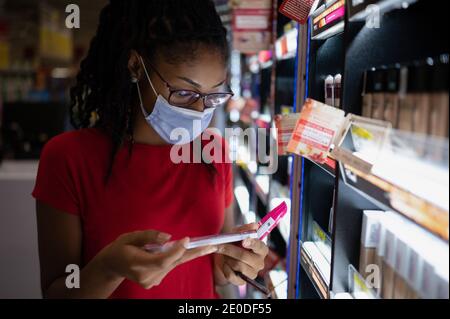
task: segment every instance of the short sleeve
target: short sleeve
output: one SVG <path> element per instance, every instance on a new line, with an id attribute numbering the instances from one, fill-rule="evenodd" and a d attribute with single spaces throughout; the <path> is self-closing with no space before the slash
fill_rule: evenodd
<path id="1" fill-rule="evenodd" d="M 233 200 L 233 169 L 232 164 L 227 163 L 229 164 L 225 164 L 225 206 L 226 208 L 230 206 L 232 204 Z"/>
<path id="2" fill-rule="evenodd" d="M 34 189 L 32 195 L 35 199 L 44 203 L 58 210 L 72 214 L 79 215 L 79 202 L 77 198 L 76 189 L 74 181 L 74 171 L 69 151 L 71 147 L 70 142 L 65 137 L 66 133 L 50 140 L 45 146 L 40 156 L 38 171 Z"/>

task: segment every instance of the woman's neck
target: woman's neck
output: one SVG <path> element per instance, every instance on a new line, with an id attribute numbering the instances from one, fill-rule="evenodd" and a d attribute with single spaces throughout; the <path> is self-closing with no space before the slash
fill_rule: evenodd
<path id="1" fill-rule="evenodd" d="M 133 141 L 136 143 L 152 145 L 168 145 L 168 143 L 164 141 L 154 129 L 151 125 L 149 125 L 143 116 L 142 112 L 136 112 L 135 117 L 133 128 Z"/>

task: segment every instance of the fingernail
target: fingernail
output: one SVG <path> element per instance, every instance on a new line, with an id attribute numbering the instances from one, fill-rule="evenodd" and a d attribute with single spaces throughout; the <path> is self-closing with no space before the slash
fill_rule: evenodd
<path id="1" fill-rule="evenodd" d="M 158 242 L 159 241 L 163 241 L 161 242 L 169 240 L 171 237 L 171 235 L 166 233 L 159 233 L 157 237 Z"/>
<path id="2" fill-rule="evenodd" d="M 248 248 L 251 246 L 251 243 L 249 239 L 245 239 L 243 243 L 243 247 Z"/>

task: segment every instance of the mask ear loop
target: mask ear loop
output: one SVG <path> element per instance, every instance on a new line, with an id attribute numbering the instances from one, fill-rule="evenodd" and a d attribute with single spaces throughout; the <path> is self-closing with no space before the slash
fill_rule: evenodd
<path id="1" fill-rule="evenodd" d="M 158 96 L 158 94 L 155 89 L 153 85 L 147 70 L 144 62 L 141 56 L 139 56 L 139 58 L 143 66 L 144 70 L 144 71 L 149 82 L 154 92 L 156 97 Z"/>
<path id="2" fill-rule="evenodd" d="M 146 68 L 145 64 L 141 56 L 139 56 L 139 58 L 143 66 L 144 70 L 144 71 L 152 89 L 154 92 L 156 97 L 158 97 L 158 95 L 153 85 L 149 75 Z M 140 102 L 140 106 L 143 113 L 145 117 L 148 117 L 149 115 L 147 111 L 146 111 L 144 107 L 142 98 L 138 81 L 136 83 Z"/>
<path id="3" fill-rule="evenodd" d="M 140 102 L 140 106 L 145 118 L 149 115 L 148 114 L 143 105 L 143 101 L 141 95 L 139 84 L 138 80 L 136 83 L 138 94 L 139 100 Z"/>

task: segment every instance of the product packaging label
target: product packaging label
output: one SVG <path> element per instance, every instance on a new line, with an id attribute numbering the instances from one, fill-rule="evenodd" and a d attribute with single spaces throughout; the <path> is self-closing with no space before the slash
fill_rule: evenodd
<path id="1" fill-rule="evenodd" d="M 298 119 L 301 113 L 291 113 L 293 114 L 277 115 L 275 117 L 275 124 L 277 131 L 278 155 L 287 155 L 287 146 L 292 134 Z"/>
<path id="2" fill-rule="evenodd" d="M 303 107 L 290 140 L 287 147 L 288 152 L 297 154 L 310 159 L 319 163 L 324 164 L 329 154 L 331 145 L 335 137 L 336 133 L 340 130 L 343 123 L 345 114 L 343 110 L 338 109 L 316 101 L 311 99 L 307 99 Z"/>

